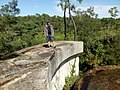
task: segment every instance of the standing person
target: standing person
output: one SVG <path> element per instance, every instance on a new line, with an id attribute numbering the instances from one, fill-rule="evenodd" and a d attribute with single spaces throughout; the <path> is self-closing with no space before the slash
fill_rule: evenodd
<path id="1" fill-rule="evenodd" d="M 53 48 L 57 47 L 55 46 L 53 41 L 54 39 L 54 31 L 53 27 L 50 22 L 51 21 L 47 21 L 47 22 L 44 28 L 44 34 L 46 38 L 46 42 L 47 41 L 49 47 L 55 47 Z"/>

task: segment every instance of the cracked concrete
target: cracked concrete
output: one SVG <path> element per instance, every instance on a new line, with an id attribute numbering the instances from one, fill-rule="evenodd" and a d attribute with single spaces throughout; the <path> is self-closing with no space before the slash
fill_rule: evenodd
<path id="1" fill-rule="evenodd" d="M 26 48 L 19 51 L 15 52 L 10 55 L 12 55 L 16 54 L 18 56 L 16 57 L 2 61 L 1 59 L 0 64 L 0 90 L 51 90 L 52 87 L 53 89 L 51 82 L 52 84 L 52 79 L 56 74 L 62 66 L 61 62 L 63 65 L 67 62 L 69 62 L 70 60 L 67 61 L 67 58 L 71 57 L 75 55 L 75 56 L 82 52 L 83 52 L 83 42 L 65 41 L 61 41 L 59 42 L 55 42 L 57 48 L 47 48 L 42 46 L 45 44 L 42 44 Z M 65 61 L 66 59 L 66 62 L 63 61 Z M 67 70 L 66 68 L 65 70 Z M 59 78 L 61 78 L 60 76 Z M 55 82 L 57 82 L 56 80 Z M 60 88 L 59 90 L 61 90 Z"/>

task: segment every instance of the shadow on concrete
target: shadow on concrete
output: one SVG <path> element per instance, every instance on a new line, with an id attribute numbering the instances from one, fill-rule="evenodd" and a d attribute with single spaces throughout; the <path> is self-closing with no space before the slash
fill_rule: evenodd
<path id="1" fill-rule="evenodd" d="M 20 56 L 20 54 L 16 53 L 12 53 L 8 54 L 0 56 L 0 60 L 4 60 L 14 58 L 18 56 Z"/>
<path id="2" fill-rule="evenodd" d="M 49 48 L 48 44 L 44 44 L 43 47 L 48 48 Z"/>

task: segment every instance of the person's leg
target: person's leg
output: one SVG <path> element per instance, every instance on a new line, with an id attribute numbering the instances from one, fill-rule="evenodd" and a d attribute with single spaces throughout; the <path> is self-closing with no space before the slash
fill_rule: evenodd
<path id="1" fill-rule="evenodd" d="M 48 47 L 50 47 L 51 43 L 52 42 L 48 41 Z"/>
<path id="2" fill-rule="evenodd" d="M 51 46 L 54 47 L 54 44 L 52 40 L 51 42 Z"/>
<path id="3" fill-rule="evenodd" d="M 56 48 L 54 41 L 51 41 L 51 46 L 54 48 Z"/>
<path id="4" fill-rule="evenodd" d="M 50 40 L 50 36 L 47 36 L 47 42 L 49 48 L 51 44 Z"/>
<path id="5" fill-rule="evenodd" d="M 54 40 L 53 36 L 50 36 L 49 38 L 50 42 L 50 46 L 55 48 L 56 47 L 53 41 Z"/>

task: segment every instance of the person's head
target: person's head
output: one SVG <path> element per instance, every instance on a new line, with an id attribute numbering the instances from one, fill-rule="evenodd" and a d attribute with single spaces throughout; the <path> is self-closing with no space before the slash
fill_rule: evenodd
<path id="1" fill-rule="evenodd" d="M 46 24 L 49 25 L 50 25 L 50 21 L 48 20 Z"/>

